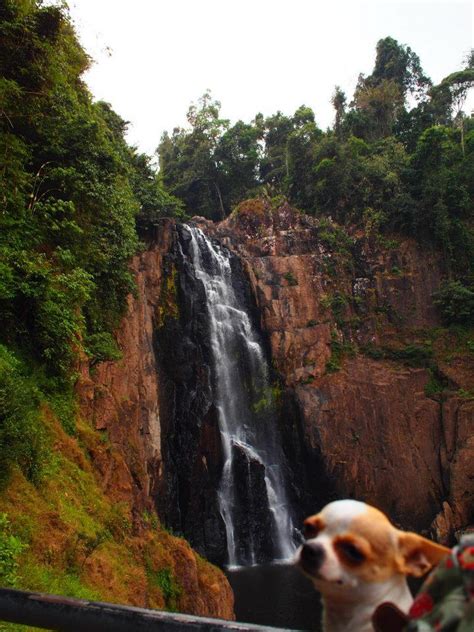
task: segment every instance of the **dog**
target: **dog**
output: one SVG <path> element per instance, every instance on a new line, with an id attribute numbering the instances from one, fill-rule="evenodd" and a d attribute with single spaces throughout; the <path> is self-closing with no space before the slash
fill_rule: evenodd
<path id="1" fill-rule="evenodd" d="M 405 579 L 408 574 L 419 578 L 426 573 L 451 551 L 447 548 L 430 541 L 414 533 L 401 531 L 395 528 L 381 511 L 364 503 L 353 500 L 341 500 L 330 503 L 319 513 L 306 519 L 304 523 L 305 542 L 295 554 L 295 563 L 312 581 L 315 587 L 322 594 L 323 608 L 323 632 L 373 632 L 372 616 L 379 605 L 386 602 L 392 603 L 405 613 L 414 602 Z"/>

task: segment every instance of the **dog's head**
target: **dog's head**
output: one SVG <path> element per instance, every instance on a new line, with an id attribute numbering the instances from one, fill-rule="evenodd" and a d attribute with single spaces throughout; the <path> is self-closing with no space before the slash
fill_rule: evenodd
<path id="1" fill-rule="evenodd" d="M 413 533 L 400 531 L 393 526 L 382 512 L 364 503 L 351 500 L 341 500 L 329 504 L 319 513 L 306 519 L 304 525 L 306 542 L 301 546 L 296 555 L 296 563 L 311 579 L 319 591 L 324 595 L 341 595 L 345 592 L 357 593 L 359 588 L 371 584 L 390 581 L 395 576 L 411 575 L 419 577 L 425 574 L 447 554 L 450 550 Z"/>

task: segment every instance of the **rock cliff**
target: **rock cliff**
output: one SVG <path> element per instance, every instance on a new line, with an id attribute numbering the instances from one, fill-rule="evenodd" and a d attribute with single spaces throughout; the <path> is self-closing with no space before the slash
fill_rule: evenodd
<path id="1" fill-rule="evenodd" d="M 469 333 L 442 328 L 431 298 L 445 272 L 433 252 L 420 248 L 413 240 L 381 240 L 369 232 L 346 232 L 330 221 L 310 218 L 285 205 L 274 209 L 269 202 L 255 201 L 244 203 L 219 225 L 194 217 L 204 231 L 231 249 L 250 284 L 250 296 L 242 283 L 242 296 L 266 337 L 274 373 L 281 390 L 278 420 L 291 470 L 288 474 L 292 498 L 301 518 L 334 497 L 354 497 L 372 502 L 387 512 L 403 528 L 427 532 L 449 543 L 456 532 L 473 523 L 474 404 L 473 397 L 474 356 Z M 186 237 L 177 224 L 163 221 L 144 252 L 132 264 L 138 287 L 136 296 L 129 297 L 128 312 L 117 334 L 123 360 L 83 368 L 79 386 L 83 415 L 109 437 L 113 450 L 90 449 L 90 455 L 106 492 L 112 499 L 131 503 L 135 520 L 157 507 L 160 518 L 186 535 L 201 550 L 219 562 L 224 546 L 224 530 L 215 501 L 215 489 L 221 473 L 222 459 L 216 409 L 212 402 L 203 290 L 178 252 L 186 247 Z M 202 614 L 232 617 L 232 600 L 226 579 L 216 575 L 211 582 L 200 569 L 199 558 L 187 547 L 185 557 L 197 560 L 194 584 L 184 608 Z"/>
<path id="2" fill-rule="evenodd" d="M 289 453 L 294 462 L 306 465 L 294 474 L 301 487 L 307 487 L 301 499 L 308 505 L 333 496 L 349 496 L 370 501 L 386 511 L 405 528 L 432 532 L 448 542 L 456 531 L 473 523 L 474 478 L 474 355 L 460 335 L 442 329 L 431 297 L 444 274 L 434 252 L 423 250 L 412 240 L 382 242 L 362 233 L 347 234 L 328 220 L 319 221 L 299 213 L 285 204 L 278 209 L 260 201 L 248 201 L 218 226 L 202 221 L 200 225 L 241 257 L 252 285 L 263 329 L 268 335 L 273 362 L 286 388 L 284 411 Z"/>
<path id="3" fill-rule="evenodd" d="M 101 432 L 111 449 L 104 450 L 100 445 L 90 447 L 88 451 L 101 485 L 107 496 L 117 503 L 130 505 L 138 535 L 137 542 L 151 539 L 149 529 L 143 529 L 144 523 L 156 512 L 156 506 L 179 509 L 175 481 L 163 467 L 164 453 L 177 435 L 170 426 L 169 384 L 160 379 L 159 357 L 167 357 L 176 372 L 180 362 L 177 350 L 176 339 L 162 340 L 159 335 L 160 325 L 167 319 L 174 323 L 176 269 L 173 263 L 173 250 L 176 244 L 176 225 L 171 222 L 163 222 L 149 241 L 147 249 L 132 260 L 131 267 L 137 282 L 137 293 L 129 296 L 127 312 L 117 332 L 117 341 L 122 354 L 122 360 L 101 363 L 93 367 L 83 363 L 77 389 L 81 403 L 81 414 Z M 153 566 L 166 565 L 179 586 L 179 597 L 173 599 L 172 608 L 199 615 L 234 619 L 232 591 L 223 573 L 212 567 L 193 551 L 183 539 L 177 539 L 163 534 L 147 548 Z M 181 445 L 183 461 L 178 471 L 188 477 L 187 462 L 191 460 L 186 451 L 194 449 L 191 439 L 189 445 Z M 212 449 L 212 419 L 202 441 L 206 450 Z M 189 364 L 190 373 L 197 372 L 196 380 L 199 385 L 200 358 L 196 358 L 195 365 Z M 133 604 L 146 605 L 145 595 L 138 592 L 134 596 Z M 180 397 L 184 397 L 185 384 L 183 380 Z M 188 425 L 191 433 L 195 432 L 191 419 Z M 159 518 L 168 518 L 164 510 Z M 188 354 L 183 360 L 192 362 Z"/>

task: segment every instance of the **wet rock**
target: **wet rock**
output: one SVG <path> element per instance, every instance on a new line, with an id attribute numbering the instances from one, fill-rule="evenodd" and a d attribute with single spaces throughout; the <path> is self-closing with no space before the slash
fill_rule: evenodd
<path id="1" fill-rule="evenodd" d="M 234 478 L 236 482 L 233 501 L 235 505 L 235 533 L 238 557 L 242 564 L 262 563 L 274 559 L 274 544 L 272 538 L 273 529 L 265 480 L 265 468 L 257 456 L 244 446 L 234 442 L 232 447 L 233 455 Z"/>
<path id="2" fill-rule="evenodd" d="M 331 247 L 321 236 L 318 219 L 301 215 L 285 206 L 276 210 L 263 201 L 257 213 L 250 203 L 222 223 L 205 228 L 239 254 L 251 282 L 263 330 L 267 333 L 274 365 L 286 387 L 282 420 L 287 456 L 292 466 L 291 479 L 298 506 L 315 511 L 328 499 L 347 496 L 367 500 L 387 511 L 401 526 L 429 532 L 432 527 L 452 542 L 455 533 L 473 522 L 474 435 L 472 402 L 449 393 L 440 398 L 426 396 L 425 389 L 432 376 L 427 368 L 411 368 L 384 358 L 374 361 L 356 351 L 366 346 L 401 346 L 418 330 L 440 326 L 432 297 L 445 273 L 435 253 L 420 249 L 414 240 L 406 239 L 388 248 L 378 248 L 360 232 L 349 235 L 350 261 L 335 241 Z M 472 358 L 457 358 L 438 366 L 455 390 L 460 388 L 468 392 L 474 388 Z M 338 358 L 329 373 L 327 367 L 339 347 Z"/>

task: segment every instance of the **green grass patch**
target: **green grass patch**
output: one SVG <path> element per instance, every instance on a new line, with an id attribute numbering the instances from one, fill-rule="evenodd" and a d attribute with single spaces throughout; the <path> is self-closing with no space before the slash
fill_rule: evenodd
<path id="1" fill-rule="evenodd" d="M 165 568 L 155 571 L 148 564 L 147 569 L 147 577 L 150 584 L 160 589 L 163 595 L 167 610 L 172 611 L 177 611 L 178 601 L 182 593 L 182 589 L 170 568 Z"/>
<path id="2" fill-rule="evenodd" d="M 102 599 L 100 592 L 92 589 L 86 585 L 76 573 L 55 568 L 40 564 L 30 560 L 23 566 L 22 571 L 21 587 L 24 589 L 55 594 L 96 601 Z"/>
<path id="3" fill-rule="evenodd" d="M 474 389 L 468 390 L 463 389 L 459 389 L 457 392 L 458 396 L 462 397 L 463 399 L 470 400 L 474 400 Z"/>

